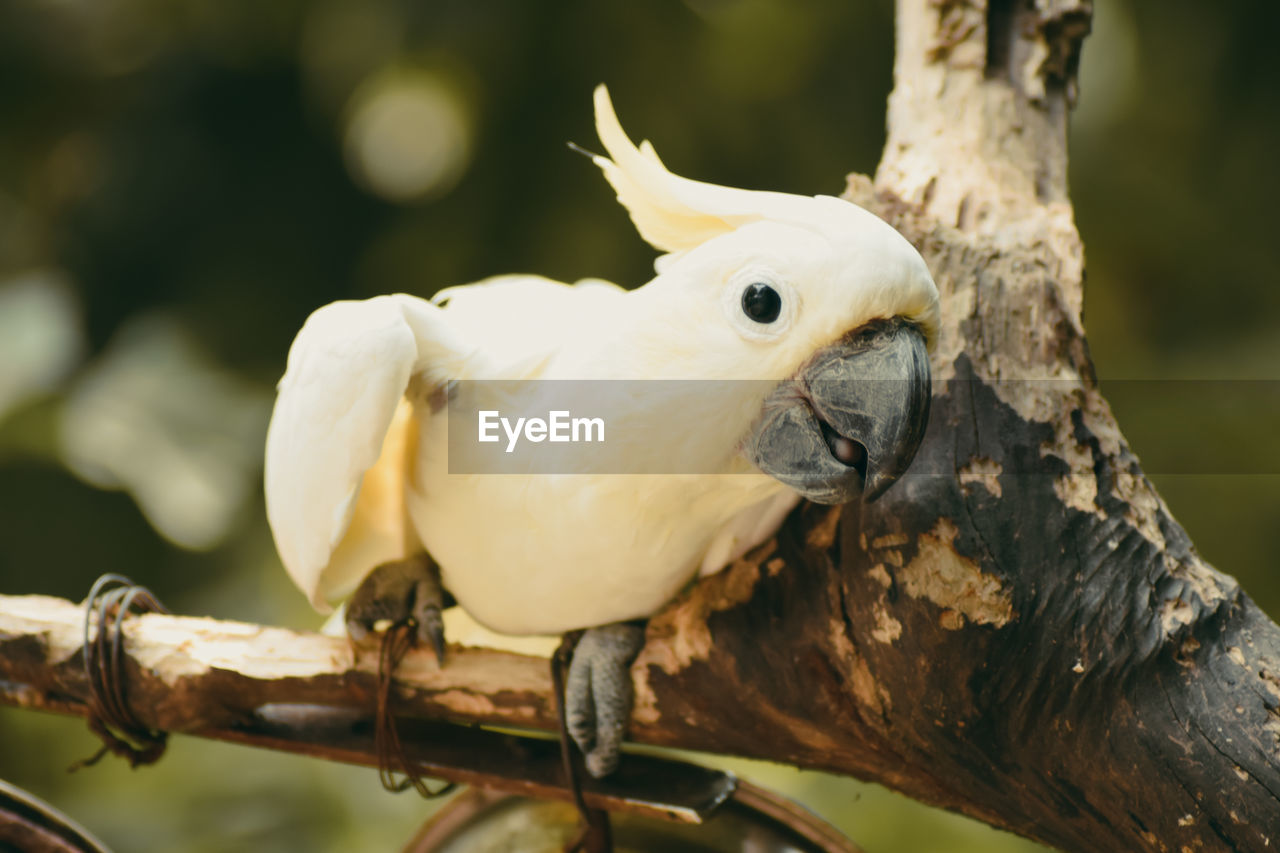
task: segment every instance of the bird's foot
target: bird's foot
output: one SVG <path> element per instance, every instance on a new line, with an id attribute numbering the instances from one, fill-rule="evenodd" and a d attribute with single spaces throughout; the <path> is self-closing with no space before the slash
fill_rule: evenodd
<path id="1" fill-rule="evenodd" d="M 442 611 L 453 603 L 452 598 L 443 588 L 438 564 L 424 552 L 413 556 L 380 565 L 366 576 L 348 603 L 346 614 L 346 628 L 352 641 L 359 643 L 383 621 L 396 625 L 408 623 L 415 625 L 417 641 L 429 644 L 434 650 L 438 661 L 444 663 L 445 643 Z"/>
<path id="2" fill-rule="evenodd" d="M 573 652 L 565 687 L 565 723 L 569 733 L 583 754 L 587 770 L 594 778 L 601 778 L 613 772 L 619 762 L 620 748 L 632 707 L 632 685 L 629 668 L 643 646 L 645 630 L 643 623 L 630 622 L 612 624 L 589 629 L 582 636 Z"/>

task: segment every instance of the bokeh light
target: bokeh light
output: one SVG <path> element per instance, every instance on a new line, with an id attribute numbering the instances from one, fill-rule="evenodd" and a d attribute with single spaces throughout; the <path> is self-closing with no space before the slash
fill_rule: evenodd
<path id="1" fill-rule="evenodd" d="M 27 271 L 0 283 L 0 385 L 0 422 L 7 413 L 34 395 L 52 392 L 79 362 L 85 348 L 80 310 L 74 291 L 64 275 L 56 270 L 44 269 Z"/>
<path id="2" fill-rule="evenodd" d="M 350 116 L 344 133 L 348 167 L 363 187 L 388 201 L 405 202 L 441 196 L 454 186 L 468 165 L 471 145 L 469 124 L 459 101 L 441 80 L 424 72 L 388 72 L 374 77 L 358 89 L 349 108 Z"/>

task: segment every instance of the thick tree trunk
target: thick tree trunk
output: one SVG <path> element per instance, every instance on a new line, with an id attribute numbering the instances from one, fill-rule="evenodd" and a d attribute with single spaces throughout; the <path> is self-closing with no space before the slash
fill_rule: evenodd
<path id="1" fill-rule="evenodd" d="M 633 667 L 637 698 L 631 733 L 637 741 L 767 758 L 866 778 L 1068 850 L 1265 850 L 1280 840 L 1280 631 L 1229 578 L 1204 563 L 1139 468 L 1095 385 L 1081 323 L 1083 260 L 1066 189 L 1066 123 L 1078 54 L 1091 15 L 1087 0 L 898 0 L 898 57 L 887 150 L 875 180 L 852 177 L 848 196 L 885 217 L 922 249 L 943 294 L 931 427 L 911 473 L 876 504 L 834 510 L 802 505 L 773 541 L 695 589 L 651 621 L 646 646 Z M 368 707 L 371 662 L 358 666 L 325 637 L 272 634 L 283 645 L 254 673 L 247 639 L 234 656 L 201 657 L 188 620 L 146 615 L 127 631 L 143 721 L 185 732 L 236 723 L 259 701 L 319 701 Z M 412 654 L 400 674 L 399 708 L 458 720 L 547 727 L 552 709 L 544 660 L 460 651 L 444 670 Z M 84 691 L 74 658 L 76 627 L 39 629 L 0 618 L 0 675 L 8 702 L 74 710 Z"/>
<path id="2" fill-rule="evenodd" d="M 848 196 L 884 216 L 921 248 L 943 294 L 943 321 L 929 434 L 908 478 L 871 507 L 848 506 L 838 517 L 810 506 L 793 518 L 759 571 L 739 567 L 657 621 L 638 667 L 645 722 L 715 733 L 713 749 L 774 757 L 849 772 L 1069 850 L 1263 850 L 1280 839 L 1280 631 L 1232 581 L 1202 561 L 1142 472 L 1096 388 L 1081 323 L 1083 259 L 1066 191 L 1066 121 L 1080 42 L 1090 25 L 1088 1 L 899 0 L 896 88 L 890 100 L 889 142 L 874 184 L 853 177 Z"/>

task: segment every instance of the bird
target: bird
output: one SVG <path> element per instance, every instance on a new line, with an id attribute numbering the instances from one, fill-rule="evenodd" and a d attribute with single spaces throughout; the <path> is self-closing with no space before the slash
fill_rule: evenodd
<path id="1" fill-rule="evenodd" d="M 596 126 L 605 154 L 591 154 L 643 239 L 658 250 L 654 278 L 630 290 L 596 278 L 568 284 L 533 275 L 504 275 L 442 290 L 429 300 L 401 293 L 327 304 L 309 316 L 291 345 L 267 433 L 264 474 L 267 515 L 281 561 L 294 583 L 321 613 L 344 601 L 346 630 L 358 641 L 385 621 L 414 620 L 420 639 L 444 654 L 442 611 L 454 601 L 485 628 L 508 636 L 584 632 L 569 665 L 566 692 L 568 728 L 594 777 L 615 769 L 632 700 L 628 670 L 644 642 L 644 622 L 699 576 L 718 571 L 773 534 L 800 499 L 829 504 L 875 500 L 907 471 L 926 429 L 931 394 L 929 360 L 939 324 L 939 294 L 924 260 L 907 239 L 874 214 L 842 198 L 734 188 L 683 178 L 667 169 L 648 140 L 636 146 L 622 128 L 603 84 L 594 93 Z M 585 428 L 600 420 L 601 441 L 553 444 L 544 437 L 577 406 Z"/>

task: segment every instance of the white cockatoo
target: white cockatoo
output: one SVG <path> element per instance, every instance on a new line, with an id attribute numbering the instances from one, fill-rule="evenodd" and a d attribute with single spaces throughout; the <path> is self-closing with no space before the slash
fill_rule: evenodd
<path id="1" fill-rule="evenodd" d="M 608 156 L 593 156 L 644 238 L 661 252 L 655 279 L 631 291 L 595 279 L 567 285 L 534 276 L 505 276 L 443 291 L 432 301 L 402 294 L 329 304 L 312 313 L 293 343 L 268 431 L 265 465 L 266 511 L 282 561 L 292 579 L 321 612 L 348 597 L 347 628 L 358 638 L 381 619 L 417 618 L 420 635 L 442 650 L 443 587 L 478 623 L 503 634 L 553 634 L 588 628 L 571 664 L 567 694 L 570 727 L 596 776 L 613 768 L 630 702 L 628 669 L 644 634 L 633 623 L 656 612 L 700 572 L 714 572 L 773 533 L 800 496 L 828 504 L 876 497 L 906 470 L 923 434 L 931 395 L 927 351 L 938 324 L 938 293 L 921 256 L 898 232 L 869 212 L 840 198 L 742 190 L 685 179 L 668 171 L 647 141 L 637 148 L 624 133 L 603 85 L 595 93 L 597 130 Z M 534 460 L 506 473 L 450 471 L 449 409 L 458 382 L 502 379 L 526 389 L 548 380 L 624 380 L 635 385 L 608 407 L 606 442 L 588 470 L 547 469 Z M 645 394 L 647 380 L 693 380 L 715 383 L 653 383 L 662 393 Z"/>

